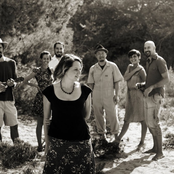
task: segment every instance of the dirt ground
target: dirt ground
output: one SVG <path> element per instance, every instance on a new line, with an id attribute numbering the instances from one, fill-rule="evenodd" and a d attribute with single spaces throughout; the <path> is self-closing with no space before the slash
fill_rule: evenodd
<path id="1" fill-rule="evenodd" d="M 141 128 L 139 123 L 132 123 L 129 128 L 123 139 L 124 143 L 125 143 L 124 152 L 121 158 L 109 159 L 106 160 L 96 159 L 96 164 L 104 164 L 103 173 L 110 174 L 163 174 L 167 174 L 174 173 L 174 149 L 172 150 L 164 150 L 164 154 L 166 156 L 162 159 L 158 161 L 153 161 L 151 160 L 154 155 L 155 154 L 144 154 L 143 151 L 147 150 L 152 147 L 152 137 L 148 130 L 145 141 L 146 146 L 145 147 L 142 151 L 136 151 L 136 148 L 140 140 Z M 19 120 L 19 127 L 20 139 L 25 140 L 23 141 L 28 142 L 33 146 L 37 147 L 36 134 L 35 136 L 36 121 L 29 121 L 25 122 L 20 119 Z M 8 143 L 12 144 L 12 142 L 10 138 L 9 127 L 3 127 L 2 130 L 3 141 L 7 141 Z M 21 173 L 19 172 L 27 166 L 23 166 L 22 168 L 12 169 L 5 171 L 1 171 L 1 167 L 0 170 L 0 174 L 9 174 L 16 173 L 14 174 Z M 38 159 L 38 165 L 35 171 L 38 174 L 42 173 L 42 169 L 44 164 L 44 162 L 42 159 Z M 170 127 L 170 131 L 174 133 L 174 127 Z M 165 123 L 163 126 L 162 124 L 162 129 L 166 129 Z M 41 155 L 45 154 L 42 151 Z M 164 137 L 163 140 L 165 140 Z"/>

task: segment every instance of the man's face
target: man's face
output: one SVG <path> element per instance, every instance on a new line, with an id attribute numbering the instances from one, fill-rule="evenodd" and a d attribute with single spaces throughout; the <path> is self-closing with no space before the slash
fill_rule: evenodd
<path id="1" fill-rule="evenodd" d="M 0 44 L 0 59 L 2 57 L 4 50 L 3 46 L 4 45 Z"/>
<path id="2" fill-rule="evenodd" d="M 155 54 L 156 53 L 155 48 L 155 47 L 154 43 L 148 42 L 147 41 L 144 45 L 144 53 L 147 57 L 151 57 L 150 56 Z"/>
<path id="3" fill-rule="evenodd" d="M 60 58 L 64 53 L 64 46 L 60 44 L 56 44 L 55 49 L 54 47 L 54 52 L 57 58 Z"/>
<path id="4" fill-rule="evenodd" d="M 98 63 L 104 63 L 106 59 L 107 55 L 105 51 L 97 51 L 95 55 L 98 61 Z"/>

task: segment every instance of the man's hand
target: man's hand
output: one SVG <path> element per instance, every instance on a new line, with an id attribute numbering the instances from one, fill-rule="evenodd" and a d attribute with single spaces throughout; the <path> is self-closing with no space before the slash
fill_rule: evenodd
<path id="1" fill-rule="evenodd" d="M 145 83 L 144 82 L 142 83 L 137 83 L 135 84 L 135 88 L 141 90 L 143 93 L 145 88 Z"/>
<path id="2" fill-rule="evenodd" d="M 1 81 L 0 84 L 0 94 L 1 92 L 5 92 L 5 91 L 7 87 L 8 86 L 4 85 Z"/>
<path id="3" fill-rule="evenodd" d="M 115 95 L 114 94 L 113 100 L 116 106 L 116 103 L 117 105 L 119 101 L 119 97 Z"/>
<path id="4" fill-rule="evenodd" d="M 146 98 L 147 98 L 149 94 L 153 89 L 153 86 L 148 87 L 146 90 L 145 88 L 144 95 Z"/>
<path id="5" fill-rule="evenodd" d="M 12 87 L 15 85 L 15 80 L 11 78 L 7 80 L 7 86 Z"/>

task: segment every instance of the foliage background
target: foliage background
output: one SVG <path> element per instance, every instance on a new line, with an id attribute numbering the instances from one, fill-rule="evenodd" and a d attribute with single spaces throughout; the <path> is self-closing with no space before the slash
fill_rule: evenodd
<path id="1" fill-rule="evenodd" d="M 7 41 L 9 43 L 7 48 L 5 51 L 5 55 L 16 60 L 18 68 L 18 75 L 25 77 L 31 72 L 34 66 L 39 66 L 39 56 L 42 50 L 49 50 L 53 56 L 53 46 L 56 41 L 59 40 L 64 42 L 66 53 L 70 52 L 80 56 L 83 60 L 84 66 L 83 73 L 88 74 L 89 69 L 96 61 L 94 54 L 95 44 L 100 43 L 109 50 L 108 59 L 116 63 L 123 75 L 129 62 L 127 58 L 128 51 L 133 48 L 140 50 L 142 54 L 141 64 L 144 66 L 145 62 L 145 58 L 143 54 L 143 45 L 145 41 L 152 40 L 155 42 L 157 51 L 166 60 L 168 67 L 173 67 L 174 61 L 173 57 L 174 53 L 173 44 L 174 46 L 174 23 L 173 19 L 174 13 L 174 0 L 16 0 L 0 0 L 0 38 Z M 15 92 L 17 104 L 26 111 L 31 110 L 33 99 L 37 90 L 27 86 L 24 89 L 18 86 Z"/>

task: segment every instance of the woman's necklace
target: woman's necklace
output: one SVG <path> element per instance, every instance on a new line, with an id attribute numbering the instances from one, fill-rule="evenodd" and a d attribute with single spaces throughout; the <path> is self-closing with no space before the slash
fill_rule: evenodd
<path id="1" fill-rule="evenodd" d="M 73 88 L 71 92 L 67 92 L 63 89 L 62 85 L 62 81 L 61 79 L 60 84 L 61 90 L 65 93 L 70 95 L 71 94 L 72 94 L 74 90 L 75 84 L 73 84 Z"/>

